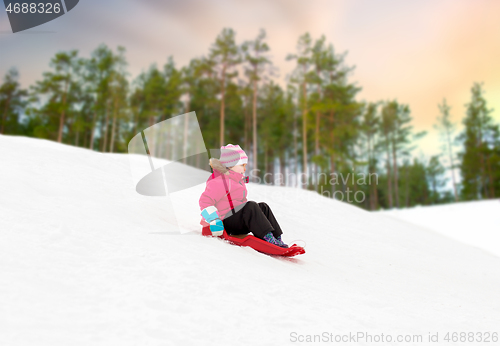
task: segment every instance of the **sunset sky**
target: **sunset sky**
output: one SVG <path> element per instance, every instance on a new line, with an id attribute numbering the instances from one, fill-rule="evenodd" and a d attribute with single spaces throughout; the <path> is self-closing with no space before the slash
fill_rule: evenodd
<path id="1" fill-rule="evenodd" d="M 207 54 L 212 43 L 224 27 L 235 29 L 238 43 L 255 38 L 260 28 L 265 28 L 273 63 L 280 70 L 276 81 L 284 85 L 286 76 L 294 69 L 294 61 L 284 61 L 287 54 L 294 53 L 298 37 L 308 31 L 315 40 L 324 34 L 328 43 L 332 43 L 337 53 L 347 52 L 345 65 L 356 67 L 349 79 L 363 89 L 358 95 L 359 100 L 374 101 L 395 99 L 410 106 L 416 130 L 427 130 L 430 134 L 420 142 L 415 154 L 433 155 L 439 153 L 439 143 L 432 127 L 438 114 L 437 105 L 445 96 L 452 108 L 451 113 L 456 122 L 461 122 L 465 112 L 464 104 L 470 100 L 470 89 L 474 82 L 483 82 L 489 107 L 495 109 L 492 114 L 496 122 L 500 122 L 500 1 L 494 0 L 398 0 L 352 0 L 348 1 L 256 0 L 252 1 L 200 0 L 82 0 L 71 12 L 51 22 L 23 32 L 12 34 L 5 11 L 0 11 L 0 73 L 2 77 L 10 67 L 15 66 L 20 70 L 22 86 L 26 87 L 41 78 L 41 72 L 48 70 L 49 59 L 59 50 L 79 49 L 81 56 L 86 56 L 102 42 L 115 49 L 119 44 L 126 47 L 131 79 L 154 63 L 162 66 L 171 54 L 179 68 L 186 65 L 190 59 Z"/>

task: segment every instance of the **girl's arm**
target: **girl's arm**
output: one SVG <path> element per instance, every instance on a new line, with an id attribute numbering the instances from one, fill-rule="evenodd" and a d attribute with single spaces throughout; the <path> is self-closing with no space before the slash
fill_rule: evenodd
<path id="1" fill-rule="evenodd" d="M 205 190 L 200 197 L 199 201 L 200 211 L 210 206 L 215 206 L 216 203 L 222 199 L 225 194 L 225 190 L 223 188 L 217 187 L 216 180 L 211 180 L 213 181 L 208 182 Z M 218 211 L 217 213 L 220 217 Z"/>

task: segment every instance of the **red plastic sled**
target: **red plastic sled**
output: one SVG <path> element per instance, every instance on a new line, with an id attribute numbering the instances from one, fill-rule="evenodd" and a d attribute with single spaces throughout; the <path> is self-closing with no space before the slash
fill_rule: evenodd
<path id="1" fill-rule="evenodd" d="M 248 246 L 259 252 L 271 255 L 290 257 L 306 253 L 305 252 L 305 249 L 297 245 L 293 245 L 288 248 L 283 248 L 269 243 L 252 235 L 248 235 L 234 236 L 228 235 L 224 228 L 223 235 L 219 237 L 224 239 L 235 245 L 242 246 Z M 204 220 L 199 223 L 203 226 L 202 231 L 202 236 L 212 236 L 209 226 Z"/>

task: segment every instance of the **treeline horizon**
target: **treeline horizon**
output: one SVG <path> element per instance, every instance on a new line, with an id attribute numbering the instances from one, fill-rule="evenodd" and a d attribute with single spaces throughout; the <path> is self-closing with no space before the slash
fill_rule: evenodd
<path id="1" fill-rule="evenodd" d="M 0 89 L 0 133 L 47 139 L 100 152 L 126 153 L 129 140 L 143 129 L 175 116 L 195 110 L 207 148 L 217 148 L 228 143 L 240 144 L 249 156 L 248 168 L 267 178 L 266 183 L 291 186 L 296 185 L 332 197 L 335 193 L 348 191 L 359 192 L 366 197 L 354 204 L 369 210 L 406 207 L 493 198 L 500 196 L 500 126 L 494 122 L 480 83 L 473 84 L 469 103 L 465 105 L 462 122 L 465 129 L 458 134 L 445 98 L 437 107 L 439 112 L 435 125 L 443 139 L 442 154 L 423 159 L 412 155 L 416 142 L 427 133 L 413 130 L 410 104 L 400 104 L 397 100 L 357 101 L 355 96 L 362 88 L 348 81 L 353 68 L 344 64 L 346 53 L 338 54 L 324 36 L 314 40 L 307 32 L 299 37 L 294 53 L 290 53 L 286 59 L 296 61 L 296 67 L 283 88 L 271 79 L 274 69 L 269 53 L 265 31 L 261 30 L 254 40 L 237 43 L 235 32 L 226 27 L 217 37 L 206 56 L 191 59 L 188 65 L 177 69 L 172 55 L 163 67 L 153 64 L 129 83 L 124 46 L 113 50 L 103 43 L 87 57 L 80 57 L 77 50 L 56 53 L 40 79 L 26 89 L 20 87 L 18 70 L 12 67 L 4 77 Z M 344 176 L 348 174 L 377 175 L 379 184 L 360 184 L 354 179 L 318 179 L 319 176 Z M 278 178 L 291 175 L 305 175 L 309 181 L 291 181 Z M 208 162 L 198 162 L 197 166 L 207 168 Z M 453 189 L 444 189 L 449 179 Z M 460 183 L 455 171 L 460 173 Z"/>

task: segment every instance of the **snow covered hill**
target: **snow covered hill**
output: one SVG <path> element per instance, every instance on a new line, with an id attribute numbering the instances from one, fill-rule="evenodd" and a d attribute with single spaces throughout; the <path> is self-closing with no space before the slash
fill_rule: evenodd
<path id="1" fill-rule="evenodd" d="M 288 188 L 248 184 L 249 199 L 268 202 L 285 232 L 284 240 L 302 239 L 307 242 L 307 254 L 291 259 L 276 258 L 200 236 L 199 218 L 182 221 L 183 233 L 177 232 L 171 222 L 165 198 L 141 196 L 134 192 L 127 155 L 102 154 L 48 141 L 0 135 L 0 345 L 279 345 L 308 344 L 318 335 L 331 338 L 355 335 L 359 345 L 373 344 L 367 338 L 391 337 L 393 342 L 380 342 L 376 344 L 427 344 L 429 333 L 438 335 L 441 345 L 447 332 L 500 332 L 500 258 L 422 227 L 378 213 L 370 213 L 347 204 L 322 197 L 312 192 Z M 196 213 L 198 199 L 204 185 L 186 191 L 186 197 L 180 200 L 186 210 Z M 395 343 L 397 337 L 407 338 L 405 343 Z M 413 338 L 421 335 L 423 342 Z"/>
<path id="2" fill-rule="evenodd" d="M 425 227 L 462 242 L 471 245 L 476 246 L 500 257 L 500 200 L 495 200 L 464 202 L 451 204 L 432 206 L 418 207 L 406 209 L 396 209 L 382 212 L 385 214 Z"/>

